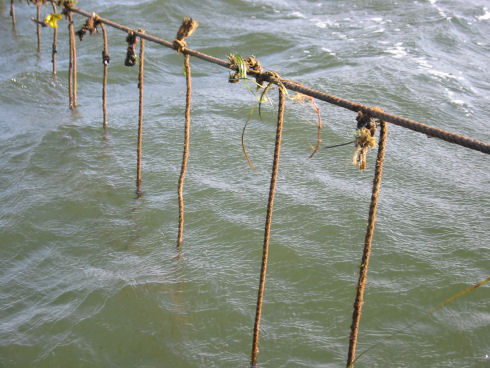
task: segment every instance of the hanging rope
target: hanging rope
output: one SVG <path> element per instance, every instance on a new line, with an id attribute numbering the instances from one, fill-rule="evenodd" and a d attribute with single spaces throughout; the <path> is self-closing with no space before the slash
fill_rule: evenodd
<path id="1" fill-rule="evenodd" d="M 14 32 L 15 32 L 16 28 L 16 24 L 15 9 L 14 0 L 11 0 L 10 9 L 10 15 L 12 19 L 12 24 Z"/>
<path id="2" fill-rule="evenodd" d="M 284 120 L 285 94 L 285 89 L 281 86 L 279 86 L 278 116 L 277 123 L 274 156 L 271 177 L 268 203 L 264 234 L 263 252 L 259 285 L 256 310 L 253 338 L 251 360 L 251 367 L 256 367 L 257 361 L 259 338 L 261 316 L 265 285 L 269 249 L 271 225 L 276 183 L 279 164 L 283 124 Z"/>
<path id="3" fill-rule="evenodd" d="M 187 89 L 186 94 L 185 123 L 183 159 L 182 160 L 181 171 L 178 182 L 179 221 L 177 240 L 177 248 L 181 250 L 183 237 L 184 219 L 184 205 L 183 190 L 186 171 L 187 169 L 189 153 L 191 116 L 190 111 L 191 107 L 192 91 L 190 59 L 188 54 L 184 54 L 184 66 L 186 81 L 186 85 Z M 198 26 L 198 22 L 190 18 L 184 18 L 182 25 L 180 26 L 173 44 L 175 45 L 175 50 L 179 53 L 183 51 L 187 44 L 185 38 L 191 35 Z"/>
<path id="4" fill-rule="evenodd" d="M 56 56 L 57 52 L 57 42 L 58 32 L 57 27 L 53 27 L 53 33 L 52 54 L 52 69 L 53 79 L 56 83 L 57 79 Z M 53 1 L 51 4 L 52 4 L 53 13 L 57 15 L 57 9 L 56 5 Z"/>
<path id="5" fill-rule="evenodd" d="M 137 161 L 137 179 L 136 183 L 137 185 L 136 194 L 139 199 L 143 193 L 141 189 L 142 177 L 141 171 L 142 153 L 142 146 L 143 124 L 143 107 L 144 85 L 144 52 L 145 40 L 140 38 L 139 70 L 139 80 L 138 84 L 139 92 L 139 113 L 138 136 Z M 143 34 L 146 32 L 143 30 L 138 30 Z"/>
<path id="6" fill-rule="evenodd" d="M 41 14 L 40 9 L 42 1 L 38 0 L 36 2 L 35 0 L 36 9 L 37 17 L 36 15 L 37 25 L 37 51 L 40 52 L 41 52 L 41 23 L 40 25 L 41 19 Z"/>
<path id="7" fill-rule="evenodd" d="M 99 24 L 102 32 L 103 37 L 104 47 L 102 54 L 103 66 L 104 64 L 103 81 L 102 101 L 103 107 L 103 127 L 105 131 L 107 127 L 107 97 L 106 99 L 107 93 L 107 87 L 108 69 L 110 58 L 108 52 L 108 47 L 107 34 L 106 29 L 103 23 L 98 22 L 98 17 L 97 20 L 97 24 Z"/>
<path id="8" fill-rule="evenodd" d="M 364 291 L 366 286 L 369 261 L 372 245 L 372 241 L 376 219 L 376 214 L 381 183 L 386 144 L 387 130 L 387 125 L 385 121 L 380 121 L 381 128 L 380 132 L 378 152 L 373 183 L 372 192 L 367 229 L 365 239 L 364 249 L 360 267 L 356 298 L 354 304 L 354 306 L 349 344 L 349 349 L 347 363 L 347 367 L 351 368 L 355 359 L 355 353 L 357 342 L 360 321 L 364 299 Z"/>
<path id="9" fill-rule="evenodd" d="M 66 15 L 68 20 L 69 36 L 70 55 L 69 70 L 69 105 L 70 109 L 77 107 L 77 59 L 76 44 L 74 26 L 71 9 L 65 7 L 64 12 Z"/>

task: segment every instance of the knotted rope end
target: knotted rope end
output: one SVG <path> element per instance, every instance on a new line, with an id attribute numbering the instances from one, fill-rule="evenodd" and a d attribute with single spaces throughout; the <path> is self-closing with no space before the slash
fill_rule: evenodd
<path id="1" fill-rule="evenodd" d="M 371 115 L 367 112 L 359 111 L 356 118 L 357 122 L 357 127 L 355 143 L 355 152 L 353 156 L 352 163 L 362 171 L 364 171 L 367 167 L 367 154 L 370 148 L 376 147 L 376 141 L 375 137 L 377 125 Z M 380 107 L 373 107 L 369 110 L 373 110 L 377 112 L 384 112 Z"/>
<path id="2" fill-rule="evenodd" d="M 187 46 L 186 38 L 192 35 L 192 33 L 196 30 L 199 25 L 197 21 L 189 17 L 185 17 L 182 24 L 179 28 L 177 33 L 176 38 L 173 42 L 174 49 L 179 53 Z"/>

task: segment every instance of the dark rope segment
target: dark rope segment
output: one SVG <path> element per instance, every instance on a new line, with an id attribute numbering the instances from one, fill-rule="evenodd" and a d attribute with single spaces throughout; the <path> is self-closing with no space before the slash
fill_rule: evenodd
<path id="1" fill-rule="evenodd" d="M 364 293 L 367 281 L 367 275 L 372 245 L 372 240 L 375 226 L 377 209 L 382 176 L 387 134 L 387 125 L 385 121 L 380 121 L 380 132 L 378 152 L 373 183 L 371 201 L 363 254 L 361 262 L 358 282 L 357 287 L 357 292 L 354 304 L 350 337 L 349 340 L 349 349 L 347 361 L 347 367 L 351 368 L 355 359 L 355 354 L 358 336 L 360 322 L 364 300 Z"/>
<path id="2" fill-rule="evenodd" d="M 138 136 L 137 161 L 137 178 L 136 183 L 137 187 L 136 192 L 138 199 L 142 196 L 141 186 L 142 178 L 141 170 L 142 146 L 143 124 L 143 107 L 144 85 L 144 52 L 145 40 L 141 38 L 140 43 L 139 66 L 139 80 L 138 84 L 139 92 L 139 113 Z M 143 34 L 146 32 L 143 30 L 138 30 Z"/>
<path id="3" fill-rule="evenodd" d="M 10 15 L 12 19 L 12 25 L 14 32 L 16 28 L 16 24 L 15 9 L 14 0 L 11 0 L 10 9 Z"/>
<path id="4" fill-rule="evenodd" d="M 135 65 L 137 61 L 136 54 L 135 55 L 136 46 L 137 42 L 138 44 L 138 38 L 135 32 L 129 32 L 126 41 L 128 45 L 125 62 L 125 66 L 127 66 L 131 67 Z M 143 35 L 145 33 L 139 32 Z"/>
<path id="5" fill-rule="evenodd" d="M 279 86 L 278 116 L 277 123 L 274 156 L 271 177 L 268 203 L 264 234 L 263 252 L 259 285 L 256 310 L 251 357 L 251 367 L 256 367 L 257 361 L 259 338 L 261 316 L 266 277 L 270 238 L 271 225 L 275 192 L 281 147 L 282 133 L 284 119 L 285 97 L 285 91 L 283 87 Z"/>
<path id="6" fill-rule="evenodd" d="M 37 50 L 39 52 L 41 52 L 41 23 L 40 25 L 41 19 L 41 10 L 40 12 L 41 5 L 41 1 L 38 1 L 35 3 L 36 7 L 36 12 L 37 34 L 37 45 L 38 43 Z"/>
<path id="7" fill-rule="evenodd" d="M 177 241 L 177 248 L 181 250 L 183 237 L 184 219 L 184 205 L 183 190 L 186 171 L 188 163 L 190 138 L 191 108 L 192 88 L 191 77 L 190 58 L 188 54 L 184 54 L 184 65 L 187 89 L 186 96 L 185 121 L 184 146 L 183 155 L 180 175 L 178 183 L 179 218 L 178 234 Z"/>

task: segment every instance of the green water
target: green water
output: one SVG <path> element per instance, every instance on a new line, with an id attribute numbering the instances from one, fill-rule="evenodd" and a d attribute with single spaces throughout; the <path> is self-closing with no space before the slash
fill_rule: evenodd
<path id="1" fill-rule="evenodd" d="M 143 151 L 143 198 L 135 200 L 136 152 L 138 112 L 137 68 L 125 68 L 125 34 L 109 28 L 108 132 L 102 130 L 101 90 L 102 70 L 100 33 L 78 44 L 79 109 L 69 111 L 67 98 L 68 42 L 66 21 L 60 21 L 58 57 L 59 82 L 51 82 L 51 29 L 43 29 L 41 55 L 36 50 L 34 7 L 16 1 L 17 29 L 14 35 L 9 17 L 9 2 L 3 1 L 0 22 L 0 357 L 0 367 L 244 367 L 249 365 L 275 129 L 277 92 L 271 92 L 273 105 L 264 105 L 263 121 L 253 117 L 246 131 L 247 152 L 259 173 L 254 172 L 243 157 L 240 138 L 243 125 L 256 101 L 243 84 L 229 84 L 227 70 L 192 58 L 193 94 L 190 158 L 184 191 L 186 216 L 182 254 L 175 249 L 178 217 L 177 188 L 183 145 L 185 86 L 181 55 L 152 43 L 146 43 Z M 78 1 L 82 9 L 172 41 L 183 16 L 194 16 L 201 25 L 188 40 L 190 47 L 224 59 L 229 52 L 256 56 L 265 68 L 304 85 L 490 143 L 489 77 L 490 15 L 486 1 L 293 1 L 289 0 L 261 1 L 107 1 Z M 360 358 L 355 367 L 490 367 L 490 317 L 488 285 L 484 285 L 423 320 L 424 314 L 459 291 L 489 276 L 490 163 L 489 156 L 390 125 L 381 194 L 357 352 L 378 344 Z M 370 199 L 375 153 L 370 152 L 365 173 L 351 165 L 353 146 L 319 151 L 312 159 L 308 158 L 316 141 L 316 114 L 309 104 L 287 103 L 260 338 L 259 367 L 345 367 L 350 325 Z M 324 124 L 322 145 L 342 143 L 353 138 L 356 114 L 318 101 Z M 77 29 L 83 24 L 82 17 L 74 16 Z"/>

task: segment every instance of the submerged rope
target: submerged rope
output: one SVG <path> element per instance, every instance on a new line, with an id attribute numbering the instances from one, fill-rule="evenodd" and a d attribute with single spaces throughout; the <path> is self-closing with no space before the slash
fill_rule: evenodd
<path id="1" fill-rule="evenodd" d="M 279 164 L 283 124 L 284 120 L 285 94 L 285 90 L 280 85 L 279 90 L 278 115 L 276 132 L 275 147 L 271 178 L 264 234 L 263 252 L 259 285 L 256 310 L 253 338 L 251 360 L 251 367 L 256 367 L 257 361 L 259 338 L 261 316 L 267 268 L 270 238 L 271 225 L 276 183 Z"/>
<path id="2" fill-rule="evenodd" d="M 141 38 L 140 43 L 139 66 L 139 80 L 138 84 L 139 92 L 139 113 L 138 136 L 137 161 L 137 178 L 136 182 L 137 186 L 136 193 L 138 198 L 142 197 L 141 185 L 142 179 L 141 168 L 142 146 L 143 122 L 143 107 L 144 85 L 144 52 L 145 40 Z M 143 30 L 138 30 L 143 34 L 146 32 Z"/>
<path id="3" fill-rule="evenodd" d="M 349 349 L 347 363 L 347 367 L 351 368 L 355 359 L 355 353 L 357 342 L 360 321 L 364 299 L 364 292 L 367 280 L 367 275 L 373 236 L 376 219 L 376 214 L 381 183 L 386 144 L 387 128 L 386 122 L 382 121 L 380 123 L 381 128 L 379 140 L 379 145 L 372 190 L 372 194 L 370 206 L 368 224 L 365 238 L 365 242 L 363 254 L 361 262 L 356 298 L 354 304 L 350 337 L 349 340 Z"/>

